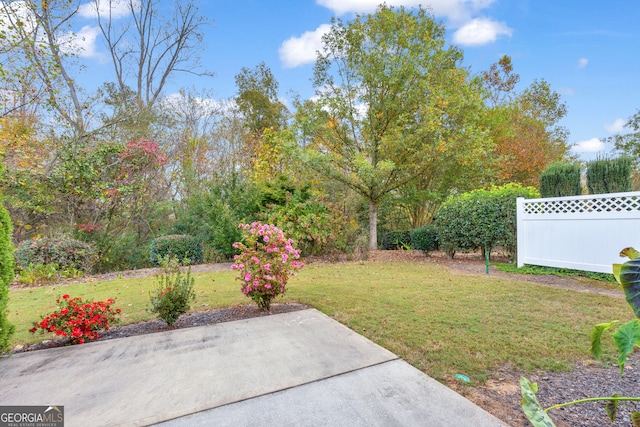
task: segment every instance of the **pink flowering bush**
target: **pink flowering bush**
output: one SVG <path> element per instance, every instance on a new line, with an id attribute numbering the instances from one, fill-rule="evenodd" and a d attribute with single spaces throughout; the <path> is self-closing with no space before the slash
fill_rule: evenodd
<path id="1" fill-rule="evenodd" d="M 283 231 L 271 224 L 264 224 L 256 222 L 250 224 L 240 224 L 239 227 L 242 231 L 244 243 L 237 242 L 232 245 L 242 252 L 234 257 L 235 263 L 231 267 L 240 274 L 236 277 L 242 282 L 241 289 L 244 295 L 255 301 L 261 310 L 268 311 L 272 300 L 277 296 L 285 294 L 287 281 L 293 276 L 295 271 L 303 267 L 303 263 L 299 261 L 300 251 L 294 247 L 294 241 L 285 237 Z"/>

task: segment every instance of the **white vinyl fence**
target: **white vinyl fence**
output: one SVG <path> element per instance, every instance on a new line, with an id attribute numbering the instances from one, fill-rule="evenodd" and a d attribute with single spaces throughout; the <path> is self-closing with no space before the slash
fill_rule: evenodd
<path id="1" fill-rule="evenodd" d="M 519 268 L 526 264 L 608 273 L 612 273 L 612 264 L 627 261 L 618 254 L 623 248 L 631 246 L 640 250 L 640 192 L 619 193 L 566 197 L 535 199 L 517 198 L 517 260 Z"/>

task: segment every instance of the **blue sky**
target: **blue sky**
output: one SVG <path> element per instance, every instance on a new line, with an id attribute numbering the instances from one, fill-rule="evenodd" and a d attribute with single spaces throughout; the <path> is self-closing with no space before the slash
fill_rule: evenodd
<path id="1" fill-rule="evenodd" d="M 447 41 L 464 50 L 464 63 L 474 74 L 485 70 L 505 54 L 511 56 L 515 72 L 521 76 L 520 91 L 537 79 L 545 79 L 562 97 L 568 108 L 568 114 L 561 124 L 570 130 L 569 143 L 582 160 L 590 160 L 607 152 L 610 147 L 602 146 L 598 139 L 622 131 L 622 124 L 640 108 L 640 0 L 583 0 L 434 0 L 430 3 L 397 0 L 389 5 L 411 7 L 421 4 L 431 7 L 435 17 L 447 27 Z M 380 0 L 293 0 L 277 1 L 255 0 L 208 0 L 201 3 L 201 12 L 214 21 L 207 30 L 201 52 L 203 66 L 214 73 L 215 77 L 199 78 L 187 75 L 175 79 L 169 90 L 177 90 L 180 86 L 206 90 L 209 95 L 221 100 L 236 95 L 234 77 L 243 67 L 252 68 L 264 61 L 271 69 L 280 85 L 280 94 L 290 99 L 289 90 L 308 98 L 313 95 L 311 84 L 314 53 L 319 47 L 320 38 L 333 16 L 348 20 L 356 13 L 373 12 Z M 82 22 L 85 38 L 84 58 L 87 68 L 79 80 L 99 79 L 109 68 L 104 63 L 104 51 L 92 35 L 92 19 L 88 15 Z"/>

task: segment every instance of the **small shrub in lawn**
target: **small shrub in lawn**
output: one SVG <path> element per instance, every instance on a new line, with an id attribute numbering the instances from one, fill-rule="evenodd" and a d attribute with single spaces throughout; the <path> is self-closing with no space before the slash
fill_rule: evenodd
<path id="1" fill-rule="evenodd" d="M 159 261 L 163 271 L 157 277 L 157 287 L 154 292 L 150 292 L 151 312 L 157 314 L 157 316 L 171 326 L 176 322 L 181 315 L 189 311 L 191 303 L 195 300 L 194 279 L 191 275 L 190 267 L 187 268 L 187 272 L 183 273 L 180 268 L 180 263 L 176 257 L 161 257 Z"/>
<path id="2" fill-rule="evenodd" d="M 118 308 L 114 309 L 110 306 L 115 302 L 112 298 L 105 301 L 84 302 L 80 297 L 71 298 L 67 293 L 55 301 L 58 305 L 58 310 L 46 316 L 40 322 L 35 322 L 29 332 L 34 333 L 39 329 L 43 332 L 50 332 L 62 337 L 69 338 L 70 344 L 81 344 L 87 341 L 99 338 L 99 330 L 108 330 L 111 325 L 118 320 L 118 316 L 122 311 Z"/>
<path id="3" fill-rule="evenodd" d="M 432 225 L 427 225 L 422 227 L 412 230 L 410 235 L 411 239 L 411 243 L 412 249 L 416 250 L 420 250 L 427 254 L 431 251 L 438 250 L 438 239 L 437 228 Z"/>
<path id="4" fill-rule="evenodd" d="M 30 265 L 41 265 L 55 264 L 61 269 L 68 268 L 82 271 L 86 273 L 92 271 L 96 258 L 95 250 L 91 244 L 67 237 L 59 237 L 55 238 L 43 238 L 25 241 L 20 244 L 14 254 L 17 266 L 20 268 L 26 268 Z"/>
<path id="5" fill-rule="evenodd" d="M 293 246 L 293 240 L 285 237 L 283 231 L 271 224 L 263 224 L 256 222 L 250 224 L 240 224 L 239 228 L 243 231 L 244 242 L 234 242 L 234 247 L 240 250 L 240 254 L 234 257 L 235 263 L 231 268 L 239 272 L 237 278 L 242 282 L 241 289 L 244 295 L 251 298 L 262 311 L 269 311 L 272 300 L 277 296 L 285 293 L 288 279 L 294 275 L 294 271 L 302 268 L 303 264 L 298 261 L 301 252 Z"/>
<path id="6" fill-rule="evenodd" d="M 162 257 L 176 258 L 185 265 L 193 265 L 202 263 L 204 253 L 201 241 L 193 236 L 185 235 L 169 235 L 153 239 L 150 244 L 150 256 L 151 262 L 155 265 L 160 265 L 160 261 Z"/>

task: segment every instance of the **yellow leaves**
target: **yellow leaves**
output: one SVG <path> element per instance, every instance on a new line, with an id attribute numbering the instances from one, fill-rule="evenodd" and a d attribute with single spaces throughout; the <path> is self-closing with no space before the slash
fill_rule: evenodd
<path id="1" fill-rule="evenodd" d="M 337 119 L 332 117 L 327 123 L 326 126 L 331 129 L 337 128 L 339 125 L 339 123 Z"/>

